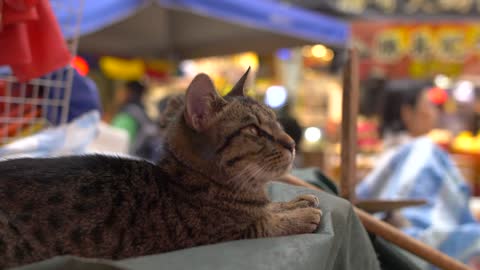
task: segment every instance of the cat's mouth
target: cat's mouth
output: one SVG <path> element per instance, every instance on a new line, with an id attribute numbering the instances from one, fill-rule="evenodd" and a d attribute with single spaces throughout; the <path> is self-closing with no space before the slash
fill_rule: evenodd
<path id="1" fill-rule="evenodd" d="M 295 157 L 296 152 L 295 148 L 289 149 L 286 148 L 282 149 L 282 151 L 286 157 L 286 158 L 290 164 L 291 163 L 292 163 Z"/>
<path id="2" fill-rule="evenodd" d="M 282 173 L 286 172 L 292 169 L 295 156 L 295 150 L 281 149 L 283 157 L 281 161 L 279 162 L 278 166 L 278 170 L 281 171 L 282 171 Z"/>

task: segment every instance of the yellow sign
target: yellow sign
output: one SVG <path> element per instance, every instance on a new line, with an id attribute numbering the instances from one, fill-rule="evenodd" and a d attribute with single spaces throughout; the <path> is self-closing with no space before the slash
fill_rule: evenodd
<path id="1" fill-rule="evenodd" d="M 456 76 L 462 73 L 468 65 L 469 72 L 476 73 L 479 68 L 475 68 L 476 63 L 480 63 L 480 23 L 430 23 L 426 24 L 418 23 L 388 23 L 383 25 L 367 22 L 353 23 L 352 34 L 356 43 L 366 48 L 364 55 L 369 56 L 363 58 L 365 67 L 362 74 L 368 74 L 375 66 L 387 70 L 392 77 L 412 76 L 417 77 L 428 77 L 440 73 L 451 76 Z"/>
<path id="2" fill-rule="evenodd" d="M 388 62 L 397 61 L 404 55 L 406 47 L 406 40 L 405 33 L 404 29 L 400 28 L 395 28 L 393 29 L 389 29 L 382 32 L 376 36 L 376 40 L 375 45 L 376 46 L 375 53 L 375 57 L 379 60 L 383 62 Z"/>
<path id="3" fill-rule="evenodd" d="M 447 27 L 441 27 L 437 32 L 437 39 L 435 43 L 435 51 L 438 58 L 443 61 L 452 62 L 463 62 L 465 57 L 466 52 L 465 35 L 465 28 Z"/>

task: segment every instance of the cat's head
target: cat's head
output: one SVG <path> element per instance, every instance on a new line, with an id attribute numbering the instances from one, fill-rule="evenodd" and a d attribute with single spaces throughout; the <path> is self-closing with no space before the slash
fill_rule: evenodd
<path id="1" fill-rule="evenodd" d="M 184 98 L 183 115 L 183 120 L 190 133 L 190 144 L 196 154 L 200 155 L 202 159 L 212 162 L 231 179 L 254 179 L 271 180 L 284 174 L 291 167 L 295 153 L 295 142 L 283 130 L 277 121 L 275 113 L 267 107 L 248 97 L 244 93 L 244 86 L 249 70 L 240 79 L 227 96 L 222 97 L 217 93 L 211 80 L 206 74 L 200 74 L 195 77 L 188 88 Z"/>

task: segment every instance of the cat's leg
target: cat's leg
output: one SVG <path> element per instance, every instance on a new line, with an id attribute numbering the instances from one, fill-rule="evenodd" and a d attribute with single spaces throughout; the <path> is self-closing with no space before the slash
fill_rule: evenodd
<path id="1" fill-rule="evenodd" d="M 291 210 L 299 208 L 316 207 L 318 207 L 319 203 L 319 201 L 317 197 L 313 195 L 309 194 L 304 194 L 297 197 L 291 201 L 289 202 L 275 202 L 271 203 L 268 205 L 268 209 L 274 212 L 280 212 L 286 210 Z"/>
<path id="2" fill-rule="evenodd" d="M 272 203 L 266 207 L 265 215 L 260 219 L 249 227 L 246 233 L 247 237 L 271 237 L 298 234 L 311 233 L 315 231 L 320 223 L 322 212 L 320 209 L 316 208 L 319 203 L 318 199 L 315 196 L 306 194 L 307 195 L 302 195 L 291 201 L 286 203 Z"/>

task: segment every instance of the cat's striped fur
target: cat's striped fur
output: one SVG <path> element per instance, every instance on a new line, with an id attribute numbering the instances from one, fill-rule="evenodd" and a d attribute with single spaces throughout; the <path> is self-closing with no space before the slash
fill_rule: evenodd
<path id="1" fill-rule="evenodd" d="M 164 157 L 156 166 L 147 162 L 102 156 L 67 157 L 43 159 L 22 159 L 0 162 L 0 268 L 16 266 L 66 254 L 88 257 L 119 259 L 158 253 L 200 245 L 245 238 L 275 236 L 313 232 L 319 223 L 322 212 L 315 207 L 318 200 L 308 194 L 288 203 L 271 203 L 265 194 L 264 185 L 268 180 L 281 176 L 290 168 L 294 154 L 294 142 L 279 127 L 271 110 L 242 94 L 246 73 L 226 98 L 218 96 L 208 76 L 202 73 L 193 80 L 186 93 L 183 107 L 170 118 L 165 135 Z"/>

